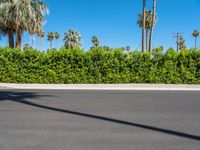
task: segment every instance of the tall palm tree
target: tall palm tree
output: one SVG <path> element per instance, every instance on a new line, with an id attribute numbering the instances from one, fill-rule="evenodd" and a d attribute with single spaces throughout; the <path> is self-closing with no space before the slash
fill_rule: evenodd
<path id="1" fill-rule="evenodd" d="M 150 30 L 150 34 L 149 45 L 149 50 L 151 53 L 152 49 L 152 44 L 153 36 L 153 32 L 156 20 L 156 0 L 153 0 L 153 6 L 152 10 L 153 8 L 152 17 L 152 25 Z"/>
<path id="2" fill-rule="evenodd" d="M 34 43 L 36 35 L 40 36 L 39 35 L 39 33 L 44 30 L 43 29 L 42 27 L 38 25 L 39 26 L 36 26 L 33 24 L 29 26 L 30 30 L 29 28 L 30 41 L 30 45 L 33 49 L 34 45 Z M 38 46 L 37 47 L 38 49 Z"/>
<path id="3" fill-rule="evenodd" d="M 95 48 L 96 46 L 96 48 L 99 47 L 100 43 L 97 37 L 95 36 L 92 37 L 92 42 Z"/>
<path id="4" fill-rule="evenodd" d="M 31 0 L 31 8 L 33 9 L 34 13 L 34 18 L 31 19 L 31 21 L 33 25 L 29 26 L 28 27 L 29 30 L 28 30 L 31 35 L 35 35 L 37 32 L 38 36 L 40 33 L 40 36 L 43 36 L 42 39 L 44 36 L 44 32 L 42 26 L 43 23 L 44 25 L 45 21 L 44 15 L 47 14 L 48 14 L 48 9 L 46 5 L 43 1 L 44 0 Z M 41 39 L 40 37 L 40 41 L 41 43 Z"/>
<path id="5" fill-rule="evenodd" d="M 146 21 L 145 23 L 146 13 L 146 0 L 143 0 L 143 19 L 142 32 L 142 51 L 143 53 L 145 48 L 143 47 L 145 47 L 144 43 L 145 45 L 144 39 L 145 41 L 145 28 L 146 24 L 145 26 Z"/>
<path id="6" fill-rule="evenodd" d="M 55 34 L 54 32 L 54 37 L 56 40 L 56 48 L 58 48 L 57 42 L 60 37 L 60 35 L 57 31 Z"/>
<path id="7" fill-rule="evenodd" d="M 152 11 L 150 10 L 146 10 L 146 16 L 145 23 L 146 37 L 146 52 L 148 50 L 148 46 L 149 34 L 149 30 L 150 30 L 152 25 L 151 22 L 152 18 L 151 20 L 152 16 L 151 13 L 152 15 Z M 142 27 L 143 29 L 143 16 L 141 13 L 138 17 L 138 21 L 137 23 L 141 29 Z"/>
<path id="8" fill-rule="evenodd" d="M 40 41 L 40 49 L 41 47 L 41 43 L 42 45 L 41 41 L 43 37 L 44 39 L 44 31 L 42 27 L 42 23 L 43 24 L 46 22 L 44 16 L 46 14 L 48 14 L 48 9 L 45 3 L 41 0 L 31 0 L 31 6 L 34 11 L 34 15 L 35 14 L 33 19 L 31 20 L 32 24 L 33 25 L 27 26 L 29 27 L 28 29 L 30 30 L 28 30 L 31 36 L 32 34 L 32 46 L 33 44 L 33 38 L 35 34 L 38 34 Z"/>
<path id="9" fill-rule="evenodd" d="M 70 29 L 66 34 L 65 32 L 64 38 L 65 39 L 63 39 L 65 43 L 64 42 L 64 46 L 66 49 L 70 49 L 81 48 L 82 44 L 81 43 L 82 39 L 80 33 L 77 31 L 73 29 Z"/>
<path id="10" fill-rule="evenodd" d="M 0 17 L 2 28 L 4 28 L 6 32 L 7 30 L 9 41 L 10 48 L 14 46 L 14 32 L 18 33 L 17 34 L 17 39 L 19 39 L 18 35 L 19 31 L 19 27 L 24 25 L 22 21 L 24 21 L 24 16 L 26 16 L 25 10 L 23 6 L 23 2 L 25 2 L 25 0 L 18 1 L 16 0 L 1 0 L 0 3 Z"/>
<path id="11" fill-rule="evenodd" d="M 48 41 L 50 41 L 50 49 L 52 49 L 52 42 L 54 38 L 54 36 L 53 32 L 49 32 L 47 36 Z"/>
<path id="12" fill-rule="evenodd" d="M 19 22 L 19 16 L 17 19 L 17 13 L 16 13 L 19 8 L 19 5 L 21 5 L 21 1 L 5 0 L 1 0 L 0 3 L 0 25 L 1 27 L 5 32 L 8 36 L 9 46 L 12 48 L 14 48 L 14 32 L 16 32 L 16 27 L 18 26 Z"/>
<path id="13" fill-rule="evenodd" d="M 0 23 L 2 28 L 7 29 L 9 30 L 7 31 L 10 43 L 9 45 L 12 46 L 14 45 L 13 38 L 15 34 L 16 36 L 16 47 L 21 48 L 22 39 L 22 35 L 24 31 L 33 32 L 35 33 L 36 26 L 41 26 L 42 23 L 44 23 L 44 16 L 47 12 L 47 8 L 45 4 L 42 0 L 1 0 L 0 3 Z"/>
<path id="14" fill-rule="evenodd" d="M 200 35 L 200 31 L 196 30 L 194 30 L 192 34 L 192 35 L 195 39 L 195 49 L 197 49 L 197 39 Z"/>

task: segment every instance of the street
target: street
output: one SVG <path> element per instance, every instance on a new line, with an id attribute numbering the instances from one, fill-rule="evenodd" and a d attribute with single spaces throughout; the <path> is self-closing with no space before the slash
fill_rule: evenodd
<path id="1" fill-rule="evenodd" d="M 6 90 L 0 89 L 0 150 L 200 150 L 200 92 L 162 91 L 90 91 L 84 90 L 80 91 L 76 90 Z"/>

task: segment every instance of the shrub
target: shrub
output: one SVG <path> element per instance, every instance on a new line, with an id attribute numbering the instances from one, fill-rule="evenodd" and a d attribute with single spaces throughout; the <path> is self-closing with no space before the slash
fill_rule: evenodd
<path id="1" fill-rule="evenodd" d="M 165 54 L 162 47 L 157 48 L 151 53 L 143 53 L 136 51 L 127 54 L 123 49 L 113 49 L 107 50 L 103 47 L 98 48 L 92 48 L 86 52 L 79 49 L 63 49 L 59 50 L 53 49 L 43 52 L 29 48 L 26 48 L 22 51 L 18 49 L 4 48 L 0 48 L 0 82 L 19 83 L 52 83 L 71 84 L 102 83 L 154 83 L 177 84 L 200 84 L 200 51 L 191 49 L 192 50 L 181 50 L 180 54 L 170 48 Z"/>

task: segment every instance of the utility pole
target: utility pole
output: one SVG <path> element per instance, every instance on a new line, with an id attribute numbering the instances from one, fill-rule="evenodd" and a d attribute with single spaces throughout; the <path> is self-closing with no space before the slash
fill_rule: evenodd
<path id="1" fill-rule="evenodd" d="M 176 38 L 177 49 L 177 53 L 179 50 L 179 43 L 178 45 L 180 37 L 182 37 L 183 33 L 179 32 L 174 32 L 176 33 L 171 33 L 174 35 L 172 36 Z"/>

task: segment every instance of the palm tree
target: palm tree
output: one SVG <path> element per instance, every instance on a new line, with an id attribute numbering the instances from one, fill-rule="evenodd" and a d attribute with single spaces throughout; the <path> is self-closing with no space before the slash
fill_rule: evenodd
<path id="1" fill-rule="evenodd" d="M 34 39 L 36 35 L 37 34 L 40 39 L 42 38 L 40 38 L 41 34 L 43 34 L 44 31 L 41 25 L 37 25 L 37 26 L 33 24 L 34 25 L 31 25 L 29 26 L 30 30 L 29 28 L 30 40 L 30 44 L 33 49 L 34 43 Z M 39 49 L 39 46 L 38 47 Z"/>
<path id="2" fill-rule="evenodd" d="M 28 30 L 31 36 L 32 42 L 32 46 L 33 44 L 33 39 L 35 34 L 37 34 L 40 40 L 40 44 L 39 44 L 41 48 L 41 39 L 44 38 L 44 31 L 42 27 L 42 24 L 46 23 L 45 22 L 44 14 L 47 14 L 48 13 L 48 9 L 46 5 L 40 0 L 31 0 L 31 6 L 34 11 L 35 14 L 33 20 L 32 18 L 31 23 L 28 27 Z"/>
<path id="3" fill-rule="evenodd" d="M 30 34 L 35 35 L 37 33 L 39 33 L 42 38 L 44 37 L 44 32 L 42 28 L 42 24 L 46 22 L 45 21 L 44 15 L 47 14 L 48 14 L 48 9 L 45 3 L 41 0 L 31 0 L 31 8 L 33 9 L 34 13 L 34 18 L 31 19 L 31 21 L 33 25 L 29 26 L 28 27 L 29 30 L 28 30 Z M 41 39 L 40 37 L 40 41 L 41 43 Z"/>
<path id="4" fill-rule="evenodd" d="M 60 37 L 60 35 L 57 31 L 55 34 L 54 32 L 54 36 L 56 40 L 56 49 L 57 47 L 57 41 Z"/>
<path id="5" fill-rule="evenodd" d="M 16 13 L 17 15 L 16 11 L 20 4 L 21 4 L 20 1 L 5 0 L 1 0 L 0 3 L 0 26 L 3 31 L 5 31 L 5 34 L 9 35 L 8 36 L 9 46 L 12 48 L 14 48 L 14 32 L 16 32 L 16 28 L 14 26 L 15 23 L 17 27 L 18 23 L 19 25 L 19 20 L 16 19 L 18 19 Z"/>
<path id="6" fill-rule="evenodd" d="M 33 25 L 32 27 L 30 26 L 32 30 L 29 31 L 30 37 L 30 45 L 33 49 L 34 41 L 35 30 Z"/>
<path id="7" fill-rule="evenodd" d="M 196 30 L 194 31 L 193 31 L 192 35 L 195 39 L 195 49 L 197 49 L 197 39 L 200 35 L 200 31 Z"/>
<path id="8" fill-rule="evenodd" d="M 148 46 L 149 34 L 149 30 L 150 30 L 152 25 L 151 22 L 152 18 L 151 20 L 152 16 L 151 13 L 152 15 L 152 11 L 151 10 L 147 10 L 146 13 L 146 17 L 145 21 L 146 19 L 145 23 L 146 37 L 146 52 L 148 50 Z M 143 16 L 141 13 L 138 17 L 138 21 L 137 23 L 141 29 L 142 27 L 143 29 Z"/>
<path id="9" fill-rule="evenodd" d="M 42 39 L 44 38 L 45 34 L 44 30 L 40 30 L 39 32 L 38 30 L 38 34 L 37 32 L 39 39 L 39 49 L 42 50 Z"/>
<path id="10" fill-rule="evenodd" d="M 49 32 L 47 36 L 48 41 L 50 41 L 50 49 L 52 49 L 52 42 L 54 38 L 54 36 L 53 32 Z"/>
<path id="11" fill-rule="evenodd" d="M 97 37 L 95 36 L 92 37 L 92 42 L 95 48 L 96 46 L 96 48 L 99 47 L 100 43 Z"/>
<path id="12" fill-rule="evenodd" d="M 153 6 L 152 19 L 151 17 L 152 21 L 151 20 L 152 24 L 150 32 L 149 46 L 149 51 L 151 52 L 152 51 L 152 47 L 153 33 L 154 28 L 156 21 L 156 0 L 153 0 Z"/>
<path id="13" fill-rule="evenodd" d="M 178 42 L 179 48 L 179 50 L 184 49 L 186 48 L 185 41 L 183 37 L 180 37 Z"/>
<path id="14" fill-rule="evenodd" d="M 14 33 L 13 35 L 14 31 L 13 33 L 12 29 L 5 28 L 0 26 L 0 38 L 1 40 L 2 36 L 6 36 L 7 34 L 8 38 L 9 47 L 14 48 Z"/>
<path id="15" fill-rule="evenodd" d="M 13 47 L 14 39 L 14 35 L 16 35 L 16 47 L 21 48 L 22 39 L 22 35 L 24 31 L 27 31 L 32 33 L 36 33 L 36 30 L 35 30 L 37 26 L 41 26 L 41 24 L 45 22 L 44 15 L 47 14 L 48 10 L 46 6 L 42 1 L 43 0 L 1 0 L 0 3 L 0 20 L 1 28 L 5 29 L 7 32 L 9 39 L 9 44 L 12 48 Z"/>
<path id="16" fill-rule="evenodd" d="M 142 52 L 144 52 L 144 49 L 145 45 L 144 47 L 145 41 L 144 43 L 145 35 L 145 30 L 146 24 L 145 26 L 146 21 L 145 23 L 146 17 L 146 0 L 143 0 L 143 19 L 142 32 Z"/>
<path id="17" fill-rule="evenodd" d="M 81 45 L 81 43 L 82 39 L 80 33 L 77 31 L 73 29 L 70 29 L 66 34 L 65 32 L 64 38 L 65 39 L 63 39 L 65 43 L 64 42 L 64 46 L 66 49 L 70 49 L 81 48 L 82 43 Z"/>

